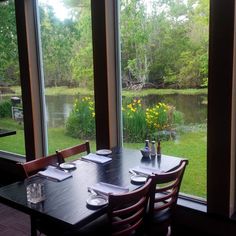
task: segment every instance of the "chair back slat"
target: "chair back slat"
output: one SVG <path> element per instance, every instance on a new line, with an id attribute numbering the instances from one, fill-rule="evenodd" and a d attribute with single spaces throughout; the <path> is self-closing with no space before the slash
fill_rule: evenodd
<path id="1" fill-rule="evenodd" d="M 60 150 L 57 150 L 56 152 L 58 156 L 58 158 L 62 161 L 60 162 L 64 162 L 66 158 L 79 154 L 85 152 L 88 154 L 90 153 L 90 145 L 88 141 L 86 141 L 86 142 L 75 146 Z"/>
<path id="2" fill-rule="evenodd" d="M 108 196 L 109 200 L 108 209 L 108 218 L 110 223 L 111 229 L 111 235 L 116 236 L 114 235 L 124 236 L 129 235 L 139 228 L 143 225 L 148 201 L 149 197 L 149 190 L 152 184 L 152 179 L 148 179 L 146 183 L 141 187 L 133 191 L 123 194 L 111 194 Z"/>
<path id="3" fill-rule="evenodd" d="M 152 180 L 152 186 L 150 190 L 150 196 L 148 212 L 148 218 L 147 223 L 150 227 L 150 222 L 152 222 L 152 226 L 157 223 L 160 224 L 157 219 L 165 219 L 165 223 L 163 222 L 164 227 L 170 226 L 175 207 L 176 207 L 177 201 L 182 180 L 185 170 L 186 166 L 189 162 L 186 160 L 182 160 L 178 166 L 172 171 L 164 173 L 159 173 L 154 175 L 150 177 Z M 161 214 L 168 217 L 160 218 Z M 159 229 L 162 228 L 158 224 Z"/>
<path id="4" fill-rule="evenodd" d="M 23 169 L 25 177 L 26 178 L 36 173 L 40 170 L 44 169 L 45 168 L 49 165 L 55 165 L 59 163 L 58 157 L 57 154 L 53 154 L 48 156 L 39 158 L 28 162 L 22 163 L 18 163 Z"/>

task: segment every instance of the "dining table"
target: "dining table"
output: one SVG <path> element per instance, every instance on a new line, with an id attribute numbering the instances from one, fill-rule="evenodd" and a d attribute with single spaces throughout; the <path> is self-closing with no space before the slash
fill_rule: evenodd
<path id="1" fill-rule="evenodd" d="M 4 136 L 15 135 L 16 133 L 16 131 L 12 130 L 2 129 L 0 129 L 0 137 L 6 137 Z"/>
<path id="2" fill-rule="evenodd" d="M 66 229 L 70 229 L 79 228 L 84 226 L 98 217 L 106 213 L 107 205 L 105 205 L 98 207 L 92 207 L 87 204 L 87 200 L 91 195 L 89 188 L 97 183 L 101 182 L 123 187 L 128 188 L 129 192 L 141 186 L 140 183 L 135 183 L 131 181 L 132 172 L 131 169 L 137 167 L 152 168 L 162 172 L 167 172 L 177 167 L 183 158 L 164 155 L 161 155 L 153 157 L 142 157 L 140 150 L 126 149 L 122 149 L 117 152 L 113 152 L 110 156 L 111 160 L 102 164 L 81 158 L 74 161 L 76 168 L 70 169 L 71 177 L 61 181 L 54 181 L 50 178 L 46 178 L 37 174 L 29 178 L 32 180 L 39 181 L 45 185 L 45 200 L 36 204 L 29 203 L 27 200 L 26 189 L 26 183 L 27 179 L 23 180 L 4 186 L 0 188 L 0 202 L 28 214 L 32 217 L 41 218 L 49 222 L 51 221 Z"/>

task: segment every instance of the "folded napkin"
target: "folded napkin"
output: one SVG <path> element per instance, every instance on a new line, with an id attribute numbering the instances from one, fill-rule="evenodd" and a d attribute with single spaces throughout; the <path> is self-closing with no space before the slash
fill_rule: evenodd
<path id="1" fill-rule="evenodd" d="M 72 174 L 68 172 L 66 172 L 57 168 L 58 167 L 52 166 L 48 166 L 46 170 L 42 171 L 39 171 L 38 174 L 45 177 L 51 178 L 55 180 L 60 181 L 64 180 L 72 176 Z"/>
<path id="2" fill-rule="evenodd" d="M 98 193 L 105 194 L 103 195 L 108 195 L 110 193 L 120 194 L 121 193 L 129 192 L 129 188 L 115 185 L 101 182 L 99 182 L 94 185 L 90 187 L 87 188 L 90 189 L 91 189 Z"/>
<path id="3" fill-rule="evenodd" d="M 111 161 L 112 159 L 108 157 L 104 156 L 91 153 L 90 153 L 87 155 L 82 157 L 82 159 L 88 160 L 91 161 L 98 163 L 105 163 Z"/>
<path id="4" fill-rule="evenodd" d="M 138 166 L 131 169 L 131 170 L 137 173 L 138 174 L 150 175 L 154 173 L 155 175 L 155 173 L 159 173 L 160 171 L 156 168 L 148 167 Z"/>

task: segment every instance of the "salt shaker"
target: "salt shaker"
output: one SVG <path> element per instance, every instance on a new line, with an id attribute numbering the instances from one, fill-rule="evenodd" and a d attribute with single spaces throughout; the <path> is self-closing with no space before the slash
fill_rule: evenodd
<path id="1" fill-rule="evenodd" d="M 156 155 L 155 142 L 155 141 L 150 142 L 152 143 L 151 148 L 151 157 L 155 157 Z"/>

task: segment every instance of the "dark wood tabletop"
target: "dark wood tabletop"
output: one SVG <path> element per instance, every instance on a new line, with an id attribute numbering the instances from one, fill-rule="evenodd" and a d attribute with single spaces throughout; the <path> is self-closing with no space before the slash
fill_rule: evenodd
<path id="1" fill-rule="evenodd" d="M 81 160 L 76 160 L 76 169 L 72 171 L 72 177 L 60 182 L 53 181 L 39 176 L 32 177 L 37 181 L 45 183 L 46 198 L 42 203 L 34 204 L 27 203 L 25 185 L 25 181 L 14 183 L 0 188 L 0 202 L 24 212 L 32 216 L 39 216 L 49 220 L 55 221 L 66 227 L 81 227 L 106 212 L 106 206 L 101 207 L 96 209 L 92 209 L 86 205 L 86 201 L 91 193 L 88 192 L 88 187 L 100 181 L 126 187 L 131 191 L 139 186 L 138 185 L 132 184 L 130 180 L 131 174 L 129 173 L 129 169 L 136 166 L 148 166 L 157 168 L 161 170 L 167 171 L 176 167 L 182 158 L 179 158 L 162 155 L 161 158 L 142 158 L 141 154 L 139 150 L 124 150 L 118 154 L 112 154 L 112 161 L 108 163 L 102 164 Z"/>
<path id="2" fill-rule="evenodd" d="M 10 130 L 0 129 L 0 137 L 3 137 L 16 134 L 16 131 Z"/>

